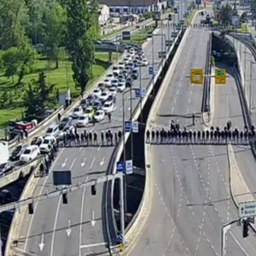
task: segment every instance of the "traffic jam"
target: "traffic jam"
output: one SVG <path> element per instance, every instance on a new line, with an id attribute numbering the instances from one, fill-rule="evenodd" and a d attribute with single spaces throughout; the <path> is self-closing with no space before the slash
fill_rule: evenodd
<path id="1" fill-rule="evenodd" d="M 79 106 L 75 107 L 70 115 L 61 117 L 59 114 L 58 118 L 58 122 L 51 124 L 47 129 L 44 135 L 32 138 L 31 143 L 27 143 L 19 144 L 12 152 L 9 161 L 0 165 L 0 176 L 4 176 L 29 163 L 35 160 L 42 155 L 54 154 L 52 152 L 56 152 L 60 142 L 68 135 L 75 135 L 79 129 L 89 127 L 87 126 L 96 125 L 106 119 L 111 123 L 111 118 L 116 108 L 117 97 L 121 97 L 126 88 L 132 87 L 133 82 L 139 78 L 139 66 L 147 66 L 148 64 L 144 51 L 140 48 L 132 46 L 127 46 L 126 51 L 123 58 L 118 62 L 111 69 L 98 84 L 91 93 L 85 98 L 81 99 Z M 28 131 L 37 125 L 36 120 L 32 120 L 30 123 L 20 122 L 12 123 L 16 130 L 21 130 L 25 139 L 28 135 Z"/>

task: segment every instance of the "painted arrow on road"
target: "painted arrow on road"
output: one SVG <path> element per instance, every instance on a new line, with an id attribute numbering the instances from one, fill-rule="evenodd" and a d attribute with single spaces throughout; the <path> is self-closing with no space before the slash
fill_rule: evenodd
<path id="1" fill-rule="evenodd" d="M 72 231 L 70 227 L 71 222 L 72 221 L 68 220 L 68 229 L 66 229 L 67 236 L 69 237 L 71 233 L 71 231 Z"/>
<path id="2" fill-rule="evenodd" d="M 100 166 L 104 165 L 105 156 L 104 158 L 103 156 L 101 163 L 100 161 Z"/>
<path id="3" fill-rule="evenodd" d="M 95 213 L 96 212 L 92 211 L 92 217 L 91 224 L 94 228 L 95 222 L 96 224 L 95 217 Z"/>
<path id="4" fill-rule="evenodd" d="M 44 247 L 45 243 L 44 245 L 44 233 L 42 233 L 40 245 L 39 243 L 39 247 L 40 251 L 42 251 Z"/>
<path id="5" fill-rule="evenodd" d="M 67 162 L 67 157 L 64 162 L 62 164 L 62 168 L 64 168 L 65 167 Z"/>
<path id="6" fill-rule="evenodd" d="M 81 164 L 82 167 L 84 167 L 86 160 L 86 158 L 84 158 L 83 162 Z"/>

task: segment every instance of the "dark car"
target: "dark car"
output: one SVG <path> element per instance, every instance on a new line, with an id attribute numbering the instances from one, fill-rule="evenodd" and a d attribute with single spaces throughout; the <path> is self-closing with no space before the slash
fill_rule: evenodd
<path id="1" fill-rule="evenodd" d="M 138 78 L 138 72 L 135 68 L 134 70 L 132 70 L 131 76 L 133 80 L 139 79 Z"/>
<path id="2" fill-rule="evenodd" d="M 93 104 L 93 107 L 96 112 L 98 110 L 101 109 L 102 105 L 103 104 L 99 101 L 95 101 Z"/>
<path id="3" fill-rule="evenodd" d="M 60 131 L 63 130 L 66 126 L 70 126 L 72 123 L 72 117 L 69 116 L 64 118 L 61 120 L 60 126 L 59 124 L 59 129 Z"/>
<path id="4" fill-rule="evenodd" d="M 11 162 L 6 162 L 8 163 L 1 164 L 0 167 L 0 176 L 2 176 L 12 172 L 15 168 L 15 165 Z"/>
<path id="5" fill-rule="evenodd" d="M 116 101 L 116 96 L 115 96 L 112 94 L 110 95 L 109 96 L 106 101 L 106 102 L 111 101 L 112 103 L 112 100 L 115 105 Z"/>
<path id="6" fill-rule="evenodd" d="M 80 105 L 83 109 L 87 107 L 88 105 L 88 103 L 86 99 L 82 99 L 80 103 Z"/>
<path id="7" fill-rule="evenodd" d="M 88 103 L 91 104 L 96 100 L 98 99 L 96 95 L 92 94 L 90 94 L 87 98 Z"/>
<path id="8" fill-rule="evenodd" d="M 0 191 L 0 203 L 1 205 L 6 204 L 12 202 L 13 198 L 10 191 L 6 189 L 4 189 Z"/>
<path id="9" fill-rule="evenodd" d="M 27 144 L 23 144 L 16 147 L 16 148 L 12 153 L 10 159 L 12 161 L 18 161 L 21 155 L 28 146 Z"/>
<path id="10" fill-rule="evenodd" d="M 132 87 L 133 82 L 133 78 L 131 77 L 127 77 L 126 82 L 126 87 Z"/>

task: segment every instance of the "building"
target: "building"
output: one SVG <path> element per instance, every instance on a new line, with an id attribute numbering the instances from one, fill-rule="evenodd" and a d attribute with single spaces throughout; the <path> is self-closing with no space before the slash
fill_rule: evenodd
<path id="1" fill-rule="evenodd" d="M 110 11 L 108 6 L 104 4 L 99 4 L 98 20 L 100 25 L 103 25 L 107 23 L 110 17 Z"/>
<path id="2" fill-rule="evenodd" d="M 167 0 L 99 0 L 100 4 L 104 4 L 108 6 L 110 11 L 110 15 L 113 16 L 120 16 L 126 14 L 141 14 L 155 10 L 155 6 L 157 6 L 157 9 L 160 10 L 165 9 L 167 6 Z"/>

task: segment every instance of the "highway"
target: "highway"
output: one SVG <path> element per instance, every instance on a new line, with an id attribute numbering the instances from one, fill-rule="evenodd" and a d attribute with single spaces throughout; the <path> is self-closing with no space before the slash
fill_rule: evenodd
<path id="1" fill-rule="evenodd" d="M 35 205 L 35 211 L 33 215 L 27 215 L 25 220 L 20 238 L 22 249 L 30 255 L 57 256 L 85 255 L 91 253 L 99 253 L 106 252 L 103 223 L 102 220 L 102 186 L 97 186 L 97 196 L 92 196 L 89 190 L 81 190 L 69 195 L 68 196 L 68 204 L 64 205 L 62 202 L 62 197 L 47 200 Z M 105 175 L 110 158 L 113 151 L 113 147 L 101 145 L 99 142 L 97 146 L 66 148 L 62 149 L 50 171 L 71 170 L 73 184 L 91 180 L 99 177 Z M 112 117 L 112 122 L 104 121 L 94 126 L 86 127 L 87 131 L 105 131 L 110 128 L 113 131 L 122 129 L 122 103 L 120 95 L 117 97 L 116 109 Z M 36 194 L 41 194 L 45 192 L 54 190 L 52 178 L 52 173 L 46 178 L 42 178 L 38 184 Z M 156 68 L 160 62 L 158 56 L 158 52 L 161 48 L 161 36 L 154 36 L 154 61 Z M 141 70 L 142 81 L 141 82 L 142 88 L 146 88 L 149 82 L 148 67 L 142 67 Z M 152 59 L 152 40 L 150 40 L 145 49 L 146 55 L 150 63 Z M 125 95 L 125 109 L 126 121 L 130 115 L 129 95 Z M 132 97 L 133 110 L 138 103 L 138 99 Z M 160 30 L 160 33 L 167 34 L 167 27 L 163 26 Z M 139 88 L 138 81 L 134 83 L 134 87 Z"/>
<path id="2" fill-rule="evenodd" d="M 178 145 L 151 145 L 151 167 L 153 174 L 154 191 L 151 210 L 145 228 L 130 255 L 137 256 L 160 255 L 164 256 L 168 255 L 179 256 L 183 255 L 210 256 L 220 255 L 220 240 L 221 228 L 223 224 L 238 217 L 238 211 L 230 198 L 229 185 L 229 172 L 226 146 Z M 168 86 L 158 110 L 154 121 L 155 127 L 168 127 L 171 119 L 179 120 L 181 127 L 185 126 L 189 129 L 205 129 L 199 113 L 195 127 L 191 125 L 192 121 L 189 117 L 192 112 L 200 113 L 202 98 L 202 86 L 191 86 L 189 79 L 184 76 L 193 68 L 204 68 L 205 64 L 207 39 L 209 34 L 206 28 L 195 28 L 190 30 L 187 40 L 183 48 L 177 65 L 172 76 L 168 82 Z M 232 123 L 240 129 L 244 126 L 239 99 L 234 78 L 232 76 L 232 70 L 228 70 L 230 76 L 225 86 L 215 86 L 214 109 L 213 125 L 222 127 L 230 119 Z M 236 226 L 229 231 L 226 241 L 226 255 L 246 256 L 255 254 L 256 249 L 253 233 L 246 239 L 242 239 L 242 228 Z M 244 147 L 236 147 L 235 150 L 239 160 L 239 166 L 244 175 L 244 168 L 250 168 L 255 169 L 255 161 L 250 154 L 249 150 Z M 246 159 L 250 158 L 250 165 L 240 162 L 240 152 L 247 155 Z M 253 177 L 252 170 L 247 177 Z M 255 174 L 252 180 L 255 181 Z"/>

